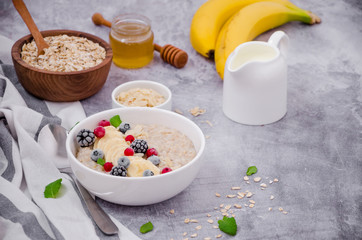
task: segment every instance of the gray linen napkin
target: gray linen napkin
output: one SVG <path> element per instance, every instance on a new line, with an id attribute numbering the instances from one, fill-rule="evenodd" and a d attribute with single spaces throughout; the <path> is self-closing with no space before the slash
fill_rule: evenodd
<path id="1" fill-rule="evenodd" d="M 118 235 L 107 237 L 92 222 L 84 205 L 76 191 L 72 182 L 68 176 L 59 172 L 52 160 L 53 156 L 38 140 L 40 136 L 44 139 L 51 134 L 41 130 L 49 123 L 60 124 L 67 128 L 85 117 L 84 110 L 79 102 L 69 103 L 53 103 L 37 99 L 25 91 L 18 81 L 13 66 L 4 64 L 0 60 L 0 188 L 0 239 L 97 239 L 101 238 L 114 239 L 140 239 L 113 218 L 120 231 Z M 44 186 L 62 177 L 62 187 L 59 196 L 55 199 L 44 197 Z"/>

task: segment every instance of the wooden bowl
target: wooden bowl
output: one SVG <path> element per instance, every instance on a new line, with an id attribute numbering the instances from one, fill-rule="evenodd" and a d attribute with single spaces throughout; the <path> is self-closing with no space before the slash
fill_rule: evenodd
<path id="1" fill-rule="evenodd" d="M 92 96 L 100 90 L 106 81 L 112 61 L 113 52 L 109 44 L 100 38 L 87 33 L 71 30 L 49 30 L 41 32 L 43 37 L 65 34 L 72 36 L 84 37 L 96 43 L 105 48 L 106 52 L 106 58 L 99 64 L 86 70 L 70 72 L 58 72 L 39 69 L 31 66 L 22 60 L 21 55 L 22 46 L 27 43 L 31 42 L 33 38 L 30 34 L 16 41 L 12 48 L 11 54 L 16 72 L 19 81 L 26 90 L 35 96 L 44 100 L 60 102 L 77 101 Z"/>

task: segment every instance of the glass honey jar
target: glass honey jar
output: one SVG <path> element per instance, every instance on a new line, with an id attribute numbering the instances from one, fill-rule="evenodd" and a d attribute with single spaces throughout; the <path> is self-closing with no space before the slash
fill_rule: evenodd
<path id="1" fill-rule="evenodd" d="M 113 62 L 118 66 L 124 68 L 140 68 L 150 63 L 153 58 L 154 47 L 153 42 L 154 36 L 151 27 L 150 20 L 144 16 L 136 14 L 124 14 L 115 18 L 112 23 L 111 31 L 109 36 L 111 45 L 113 52 Z"/>

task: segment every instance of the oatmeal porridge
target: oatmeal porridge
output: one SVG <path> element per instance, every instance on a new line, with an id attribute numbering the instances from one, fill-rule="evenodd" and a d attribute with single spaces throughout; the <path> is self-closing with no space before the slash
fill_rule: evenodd
<path id="1" fill-rule="evenodd" d="M 106 51 L 102 46 L 86 38 L 66 35 L 60 35 L 56 36 L 48 36 L 43 39 L 49 44 L 49 48 L 44 49 L 45 54 L 38 56 L 37 47 L 34 40 L 33 41 L 22 46 L 21 57 L 25 62 L 32 66 L 37 68 L 51 71 L 66 72 L 85 70 L 101 63 L 105 59 Z"/>
<path id="2" fill-rule="evenodd" d="M 137 177 L 158 175 L 163 174 L 181 167 L 193 159 L 196 155 L 196 150 L 191 140 L 186 136 L 177 130 L 163 126 L 157 125 L 130 124 L 125 122 L 119 124 L 110 124 L 115 121 L 102 120 L 94 130 L 82 129 L 77 136 L 77 141 L 80 146 L 76 156 L 79 161 L 86 166 L 95 170 L 116 176 L 127 177 Z"/>
<path id="3" fill-rule="evenodd" d="M 144 88 L 133 88 L 126 91 L 122 92 L 117 96 L 116 97 L 117 102 L 118 102 L 123 105 L 131 107 L 154 107 L 159 105 L 165 102 L 165 97 L 156 91 L 152 89 Z"/>

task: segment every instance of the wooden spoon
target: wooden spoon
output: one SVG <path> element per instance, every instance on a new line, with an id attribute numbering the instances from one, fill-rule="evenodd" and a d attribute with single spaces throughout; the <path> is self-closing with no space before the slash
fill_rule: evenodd
<path id="1" fill-rule="evenodd" d="M 154 44 L 154 49 L 158 52 L 159 52 L 162 59 L 166 62 L 172 65 L 177 68 L 181 68 L 185 66 L 187 62 L 188 58 L 188 56 L 186 52 L 176 47 L 169 44 L 166 45 L 161 47 L 158 44 Z M 96 13 L 92 16 L 92 20 L 95 25 L 105 25 L 103 26 L 111 27 L 112 23 L 104 18 L 100 13 Z"/>
<path id="2" fill-rule="evenodd" d="M 26 6 L 23 1 L 24 0 L 12 0 L 13 4 L 27 26 L 34 39 L 38 49 L 38 56 L 43 54 L 45 53 L 44 49 L 49 47 L 49 46 L 45 41 L 38 29 L 31 16 Z"/>

